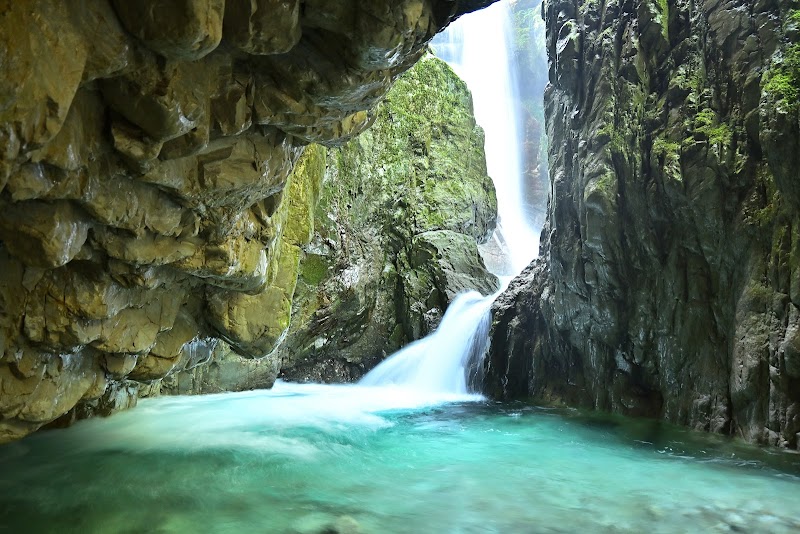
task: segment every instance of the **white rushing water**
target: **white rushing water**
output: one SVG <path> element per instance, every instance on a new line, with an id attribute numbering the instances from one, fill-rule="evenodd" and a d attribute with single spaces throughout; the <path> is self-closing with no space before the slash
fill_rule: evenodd
<path id="1" fill-rule="evenodd" d="M 487 169 L 494 182 L 498 200 L 498 228 L 493 236 L 506 254 L 511 273 L 518 274 L 538 254 L 538 235 L 524 209 L 521 127 L 518 123 L 517 97 L 509 42 L 513 29 L 507 0 L 502 0 L 488 8 L 463 17 L 450 26 L 434 45 L 438 55 L 450 64 L 471 89 L 476 120 L 484 128 Z M 369 386 L 398 386 L 420 392 L 464 394 L 476 383 L 483 364 L 482 359 L 487 349 L 492 304 L 499 293 L 485 297 L 474 291 L 459 296 L 450 305 L 438 329 L 431 335 L 409 345 L 382 363 L 362 379 L 359 384 Z"/>
<path id="2" fill-rule="evenodd" d="M 364 377 L 359 384 L 366 386 L 397 386 L 421 392 L 438 393 L 467 394 L 482 366 L 482 358 L 488 347 L 488 336 L 491 319 L 490 308 L 498 293 L 484 297 L 480 293 L 472 291 L 460 295 L 450 304 L 441 323 L 434 333 L 407 346 L 383 362 Z"/>
<path id="3" fill-rule="evenodd" d="M 484 9 L 464 16 L 451 25 L 434 42 L 435 53 L 448 63 L 467 84 L 472 93 L 476 120 L 485 132 L 485 148 L 488 173 L 494 181 L 498 202 L 498 227 L 493 238 L 504 244 L 512 274 L 518 274 L 538 253 L 539 237 L 524 206 L 522 159 L 522 131 L 516 106 L 519 101 L 512 63 L 510 40 L 514 37 L 508 0 L 502 0 Z"/>

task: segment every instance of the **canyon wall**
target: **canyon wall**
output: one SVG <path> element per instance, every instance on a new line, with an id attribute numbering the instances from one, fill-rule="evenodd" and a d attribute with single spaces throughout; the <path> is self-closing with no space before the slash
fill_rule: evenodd
<path id="1" fill-rule="evenodd" d="M 541 255 L 497 302 L 486 388 L 497 397 L 531 397 L 543 402 L 567 403 L 626 414 L 653 417 L 707 431 L 736 435 L 750 441 L 794 448 L 800 436 L 800 118 L 800 14 L 797 2 L 781 0 L 589 0 L 585 2 L 551 0 L 545 5 L 550 84 L 545 95 L 551 184 L 547 223 L 542 234 Z"/>
<path id="2" fill-rule="evenodd" d="M 476 247 L 491 236 L 497 215 L 494 185 L 487 174 L 483 130 L 476 125 L 469 89 L 444 62 L 428 54 L 401 77 L 377 108 L 374 126 L 340 148 L 329 149 L 320 202 L 314 217 L 314 235 L 304 251 L 287 341 L 276 351 L 283 359 L 281 377 L 292 380 L 349 382 L 357 379 L 377 363 L 411 341 L 419 339 L 435 328 L 448 304 L 458 292 L 475 289 L 490 294 L 497 290 L 497 279 L 486 270 Z"/>
<path id="3" fill-rule="evenodd" d="M 220 350 L 241 359 L 260 359 L 272 352 L 288 328 L 303 232 L 286 231 L 291 219 L 286 190 L 293 167 L 308 143 L 341 144 L 366 129 L 374 119 L 372 110 L 399 75 L 420 58 L 433 35 L 460 14 L 480 8 L 492 0 L 415 0 L 358 2 L 354 0 L 75 0 L 0 1 L 0 348 L 0 442 L 21 437 L 71 410 L 79 401 L 88 410 L 107 412 L 132 403 L 140 383 L 150 383 L 179 369 L 198 369 L 212 359 L 221 361 Z M 192 380 L 175 386 L 178 391 L 202 389 L 202 373 L 194 371 Z M 313 197 L 314 184 L 306 184 L 306 201 Z M 312 209 L 295 206 L 300 217 Z"/>

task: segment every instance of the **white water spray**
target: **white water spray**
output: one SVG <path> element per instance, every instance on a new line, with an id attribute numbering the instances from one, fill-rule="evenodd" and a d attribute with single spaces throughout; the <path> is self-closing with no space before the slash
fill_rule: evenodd
<path id="1" fill-rule="evenodd" d="M 467 394 L 479 374 L 483 356 L 488 347 L 488 336 L 491 319 L 490 307 L 498 293 L 485 297 L 473 291 L 459 295 L 450 305 L 441 323 L 434 333 L 403 348 L 370 372 L 360 381 L 360 385 L 371 386 L 393 385 L 410 388 L 417 391 L 435 393 Z"/>
<path id="2" fill-rule="evenodd" d="M 513 275 L 519 274 L 538 253 L 539 241 L 538 233 L 531 223 L 532 218 L 525 210 L 523 188 L 524 180 L 521 161 L 522 135 L 518 112 L 515 107 L 519 101 L 511 54 L 513 31 L 508 0 L 502 0 L 484 9 L 464 16 L 448 27 L 445 32 L 434 41 L 434 48 L 438 56 L 445 60 L 467 84 L 473 95 L 474 112 L 477 122 L 485 131 L 485 148 L 488 172 L 494 182 L 498 200 L 498 227 L 493 238 L 504 246 Z"/>

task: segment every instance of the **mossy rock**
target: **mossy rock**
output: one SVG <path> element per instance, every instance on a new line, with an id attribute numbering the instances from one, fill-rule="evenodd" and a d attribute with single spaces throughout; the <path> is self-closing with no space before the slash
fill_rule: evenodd
<path id="1" fill-rule="evenodd" d="M 475 124 L 469 90 L 445 62 L 428 55 L 399 79 L 377 111 L 373 128 L 341 148 L 328 150 L 325 176 L 314 220 L 314 236 L 304 252 L 290 330 L 285 346 L 281 350 L 284 377 L 296 380 L 348 381 L 357 379 L 370 367 L 405 344 L 430 332 L 453 297 L 460 290 L 477 289 L 490 294 L 496 287 L 496 278 L 487 272 L 477 251 L 477 243 L 489 239 L 496 221 L 496 200 L 493 185 L 486 171 L 483 131 Z"/>

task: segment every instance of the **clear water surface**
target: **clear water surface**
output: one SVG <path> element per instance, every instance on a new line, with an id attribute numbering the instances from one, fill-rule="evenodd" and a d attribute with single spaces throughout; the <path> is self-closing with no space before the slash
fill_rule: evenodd
<path id="1" fill-rule="evenodd" d="M 297 385 L 278 383 L 273 390 L 208 396 L 146 399 L 135 409 L 110 418 L 85 421 L 65 430 L 43 432 L 0 448 L 0 533 L 36 532 L 81 533 L 307 532 L 376 533 L 698 532 L 800 532 L 800 458 L 792 454 L 762 451 L 720 439 L 665 427 L 653 422 L 588 416 L 576 411 L 486 402 L 474 396 L 419 393 L 392 387 Z"/>

